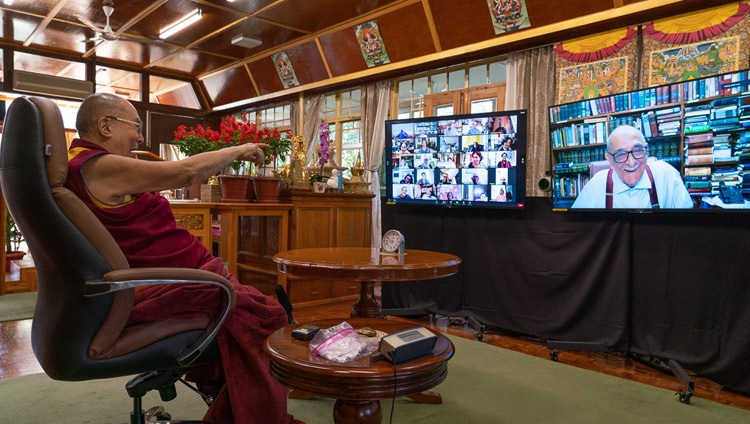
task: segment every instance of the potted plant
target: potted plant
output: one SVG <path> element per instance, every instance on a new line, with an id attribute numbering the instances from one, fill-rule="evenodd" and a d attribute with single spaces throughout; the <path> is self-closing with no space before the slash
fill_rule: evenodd
<path id="1" fill-rule="evenodd" d="M 6 221 L 5 244 L 6 259 L 5 260 L 5 273 L 10 272 L 10 264 L 12 260 L 21 259 L 25 256 L 25 252 L 20 250 L 21 243 L 25 240 L 22 235 L 10 213 L 6 211 Z"/>
<path id="2" fill-rule="evenodd" d="M 266 127 L 261 127 L 247 119 L 247 114 L 243 113 L 239 118 L 229 115 L 222 119 L 219 131 L 200 125 L 189 128 L 181 124 L 174 133 L 175 139 L 174 143 L 180 152 L 188 156 L 205 152 L 248 143 L 265 143 L 270 146 L 266 150 L 266 165 L 273 164 L 275 169 L 276 159 L 284 159 L 291 149 L 291 140 L 281 138 L 281 132 L 275 129 Z M 249 177 L 253 174 L 252 163 L 238 160 L 233 162 L 219 177 L 222 188 L 222 201 L 241 202 L 246 202 L 255 198 L 253 180 Z"/>
<path id="3" fill-rule="evenodd" d="M 260 142 L 269 145 L 264 150 L 265 155 L 264 164 L 264 168 L 268 169 L 272 164 L 272 176 L 255 176 L 254 181 L 256 196 L 256 201 L 260 203 L 278 203 L 280 200 L 280 195 L 282 179 L 277 168 L 279 161 L 285 161 L 291 151 L 292 143 L 291 137 L 288 131 L 282 136 L 281 132 L 275 129 L 271 130 L 264 128 L 261 132 Z"/>

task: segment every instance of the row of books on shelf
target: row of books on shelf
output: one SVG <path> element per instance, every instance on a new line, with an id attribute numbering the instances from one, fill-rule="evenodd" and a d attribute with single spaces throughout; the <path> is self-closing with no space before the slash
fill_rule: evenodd
<path id="1" fill-rule="evenodd" d="M 598 115 L 609 114 L 655 107 L 683 102 L 693 102 L 725 96 L 737 96 L 750 90 L 750 76 L 747 70 L 710 77 L 623 93 L 559 105 L 550 107 L 549 112 L 551 122 L 563 122 L 573 119 L 582 119 Z"/>
<path id="2" fill-rule="evenodd" d="M 737 95 L 747 91 L 750 84 L 747 70 L 695 80 L 684 82 L 682 83 L 683 93 L 683 99 L 687 102 L 722 96 L 726 96 Z"/>
<path id="3" fill-rule="evenodd" d="M 576 146 L 581 146 L 606 143 L 608 134 L 607 127 L 607 123 L 605 117 L 598 120 L 580 123 L 554 129 L 551 133 L 552 145 L 553 148 L 558 148 Z"/>
<path id="4" fill-rule="evenodd" d="M 573 119 L 583 119 L 588 117 L 653 107 L 679 102 L 680 89 L 678 84 L 654 87 L 627 93 L 618 94 L 554 106 L 549 109 L 551 122 L 563 122 Z"/>
<path id="5" fill-rule="evenodd" d="M 603 145 L 584 149 L 580 149 L 560 151 L 555 153 L 556 163 L 588 163 L 594 161 L 604 160 L 607 146 Z"/>
<path id="6" fill-rule="evenodd" d="M 554 184 L 553 188 L 555 192 L 555 198 L 574 198 L 578 195 L 590 178 L 588 173 L 579 173 L 579 174 L 568 176 L 556 176 L 554 179 Z"/>

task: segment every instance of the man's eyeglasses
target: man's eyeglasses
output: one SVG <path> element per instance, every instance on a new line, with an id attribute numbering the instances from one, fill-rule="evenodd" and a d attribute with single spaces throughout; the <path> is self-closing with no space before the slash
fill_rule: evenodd
<path id="1" fill-rule="evenodd" d="M 106 118 L 127 123 L 135 126 L 140 134 L 140 132 L 142 132 L 143 127 L 143 123 L 140 119 L 137 121 L 133 121 L 113 116 L 106 116 Z"/>
<path id="2" fill-rule="evenodd" d="M 623 163 L 627 161 L 628 155 L 632 155 L 634 159 L 641 159 L 647 156 L 648 152 L 648 147 L 637 147 L 629 151 L 619 151 L 614 153 L 606 152 L 611 155 L 616 163 Z"/>

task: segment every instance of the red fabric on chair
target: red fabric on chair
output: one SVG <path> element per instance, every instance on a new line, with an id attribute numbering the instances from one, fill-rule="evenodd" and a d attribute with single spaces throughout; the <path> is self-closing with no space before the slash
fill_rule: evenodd
<path id="1" fill-rule="evenodd" d="M 215 258 L 201 268 L 223 275 L 234 285 L 236 292 L 236 306 L 223 325 L 217 337 L 221 358 L 221 369 L 211 369 L 210 365 L 201 367 L 190 374 L 189 378 L 199 384 L 215 385 L 222 373 L 227 382 L 218 393 L 213 404 L 204 418 L 205 422 L 216 424 L 264 424 L 297 422 L 287 412 L 287 389 L 271 377 L 269 371 L 270 363 L 262 348 L 265 339 L 278 329 L 287 325 L 287 317 L 283 308 L 274 300 L 251 286 L 241 285 L 234 276 L 226 271 L 220 258 Z M 199 314 L 210 314 L 217 310 L 217 305 L 220 300 L 216 289 L 209 286 L 181 286 L 163 285 L 148 288 L 137 293 L 129 324 L 171 318 L 191 318 Z M 232 411 L 234 416 L 227 416 Z"/>

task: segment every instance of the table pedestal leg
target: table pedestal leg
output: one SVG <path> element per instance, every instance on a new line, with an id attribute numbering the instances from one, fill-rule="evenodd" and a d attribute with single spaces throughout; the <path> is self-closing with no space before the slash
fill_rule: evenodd
<path id="1" fill-rule="evenodd" d="M 372 281 L 360 281 L 360 291 L 358 299 L 352 309 L 351 318 L 383 318 L 382 313 L 382 308 L 375 297 L 374 288 L 376 282 Z"/>
<path id="2" fill-rule="evenodd" d="M 339 399 L 335 401 L 333 414 L 335 424 L 381 424 L 382 416 L 381 404 L 379 400 L 367 401 L 347 401 Z"/>

